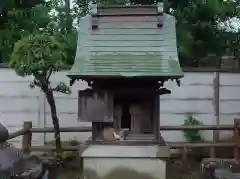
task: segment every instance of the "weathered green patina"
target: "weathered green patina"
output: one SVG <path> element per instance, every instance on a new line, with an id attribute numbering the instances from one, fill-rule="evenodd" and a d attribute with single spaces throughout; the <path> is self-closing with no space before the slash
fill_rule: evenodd
<path id="1" fill-rule="evenodd" d="M 91 29 L 91 17 L 90 15 L 83 17 L 80 21 L 80 28 L 78 40 L 78 44 L 75 62 L 69 73 L 70 77 L 80 78 L 89 77 L 158 77 L 181 78 L 183 75 L 178 58 L 176 38 L 175 19 L 173 16 L 164 13 L 163 18 L 163 27 L 157 27 L 157 16 L 125 16 L 127 17 L 115 16 L 99 17 L 99 24 L 97 29 Z"/>
<path id="2" fill-rule="evenodd" d="M 182 73 L 180 66 L 178 61 L 169 59 L 167 61 L 164 56 L 158 55 L 134 55 L 128 54 L 130 55 L 124 55 L 119 53 L 116 55 L 105 55 L 93 56 L 88 60 L 80 57 L 76 57 L 76 62 L 71 70 L 71 75 L 90 76 L 122 76 L 126 77 L 149 76 L 166 76 L 181 77 Z"/>

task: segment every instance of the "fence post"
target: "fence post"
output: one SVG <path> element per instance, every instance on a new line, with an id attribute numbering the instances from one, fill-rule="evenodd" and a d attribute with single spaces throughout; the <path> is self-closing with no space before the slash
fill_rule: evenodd
<path id="1" fill-rule="evenodd" d="M 188 151 L 187 147 L 183 147 L 182 150 L 182 158 L 181 167 L 184 171 L 187 167 L 188 161 L 187 162 L 188 158 Z"/>
<path id="2" fill-rule="evenodd" d="M 215 147 L 210 147 L 210 158 L 215 158 Z"/>
<path id="3" fill-rule="evenodd" d="M 220 107 L 219 108 L 220 103 L 220 93 L 219 95 L 220 91 L 220 74 L 219 72 L 215 72 L 214 74 L 213 85 L 214 96 L 212 97 L 214 97 L 213 101 L 214 113 L 216 121 L 215 122 L 217 123 L 215 123 L 217 127 L 220 125 L 220 116 L 219 118 L 220 112 L 219 113 Z M 219 139 L 219 130 L 214 130 L 213 133 L 213 138 L 216 143 Z"/>
<path id="4" fill-rule="evenodd" d="M 235 117 L 234 122 L 234 139 L 235 143 L 234 150 L 234 159 L 237 160 L 239 159 L 239 150 L 238 145 L 239 131 L 238 125 L 239 123 L 237 119 Z"/>
<path id="5" fill-rule="evenodd" d="M 22 149 L 23 153 L 28 154 L 31 152 L 32 135 L 32 134 L 33 133 L 28 130 L 32 128 L 32 122 L 30 121 L 24 121 L 23 127 L 27 132 L 23 135 L 22 142 Z"/>

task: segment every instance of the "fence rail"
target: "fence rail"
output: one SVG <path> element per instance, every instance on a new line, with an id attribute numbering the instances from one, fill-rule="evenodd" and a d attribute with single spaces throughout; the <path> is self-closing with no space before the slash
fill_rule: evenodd
<path id="1" fill-rule="evenodd" d="M 178 130 L 183 131 L 187 131 L 204 130 L 232 130 L 236 127 L 233 125 L 223 125 L 219 126 L 213 125 L 187 125 L 183 126 L 160 126 L 160 130 L 163 131 Z M 239 126 L 236 126 L 240 128 L 240 124 Z"/>
<path id="2" fill-rule="evenodd" d="M 60 128 L 60 132 L 90 132 L 92 131 L 92 127 L 67 127 L 63 128 Z M 54 128 L 49 127 L 47 128 L 30 128 L 29 131 L 33 133 L 52 133 L 54 132 Z"/>
<path id="3" fill-rule="evenodd" d="M 218 147 L 233 147 L 234 159 L 239 160 L 239 151 L 240 143 L 238 142 L 240 127 L 240 119 L 234 119 L 234 125 L 222 125 L 218 126 L 214 125 L 199 125 L 177 126 L 160 126 L 160 131 L 175 131 L 173 130 L 182 131 L 207 130 L 233 130 L 233 135 L 235 140 L 231 142 L 218 142 L 220 141 L 206 142 L 193 143 L 187 142 L 168 142 L 167 144 L 170 148 L 175 149 L 182 149 L 182 160 L 185 161 L 187 160 L 187 154 L 188 148 L 197 148 L 202 147 L 210 149 L 210 158 L 216 158 L 215 149 Z M 32 128 L 32 122 L 26 121 L 23 125 L 23 129 L 17 131 L 9 135 L 9 140 L 19 136 L 23 136 L 22 143 L 22 148 L 24 152 L 29 153 L 32 151 L 54 151 L 56 147 L 52 146 L 31 146 L 32 140 L 32 133 L 53 133 L 55 128 Z M 93 128 L 89 127 L 67 127 L 63 128 L 60 128 L 60 132 L 91 132 Z M 77 146 L 72 146 L 68 147 L 63 147 L 63 151 L 75 151 L 80 148 Z M 125 141 L 122 143 L 127 143 Z"/>

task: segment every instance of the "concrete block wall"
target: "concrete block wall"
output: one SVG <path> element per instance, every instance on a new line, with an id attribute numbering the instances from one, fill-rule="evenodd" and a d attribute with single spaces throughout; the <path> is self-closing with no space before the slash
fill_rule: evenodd
<path id="1" fill-rule="evenodd" d="M 181 82 L 181 86 L 177 87 L 176 83 L 170 81 L 166 83 L 166 87 L 172 90 L 172 94 L 161 96 L 160 111 L 160 125 L 182 125 L 187 114 L 190 113 L 196 118 L 206 124 L 216 124 L 216 118 L 214 113 L 213 96 L 214 92 L 213 85 L 214 73 L 199 73 L 187 72 Z M 6 68 L 0 68 L 0 121 L 12 132 L 22 128 L 23 121 L 32 121 L 34 127 L 48 127 L 52 126 L 50 110 L 43 93 L 38 88 L 34 89 L 29 89 L 29 82 L 33 79 L 30 77 L 21 78 L 12 69 Z M 238 117 L 240 112 L 240 74 L 235 73 L 221 73 L 220 78 L 220 124 L 233 124 L 234 117 Z M 56 100 L 57 110 L 60 122 L 60 126 L 91 126 L 91 124 L 77 121 L 78 107 L 78 90 L 83 89 L 87 87 L 86 83 L 77 80 L 71 88 L 73 90 L 71 95 L 56 93 Z M 182 131 L 171 131 L 169 132 L 161 132 L 166 141 L 185 141 Z M 90 135 L 90 133 L 62 133 L 61 135 L 63 140 L 67 140 L 74 139 L 82 141 L 86 140 Z M 53 140 L 53 134 L 33 134 L 33 145 L 43 145 L 45 141 Z M 69 80 L 66 76 L 66 72 L 64 70 L 53 75 L 51 80 L 53 85 L 55 85 L 59 82 L 64 82 L 69 85 Z M 203 134 L 206 140 L 212 140 L 212 131 L 205 131 Z M 17 146 L 21 146 L 21 138 L 16 138 L 11 141 Z M 220 132 L 221 139 L 231 134 L 231 132 Z"/>

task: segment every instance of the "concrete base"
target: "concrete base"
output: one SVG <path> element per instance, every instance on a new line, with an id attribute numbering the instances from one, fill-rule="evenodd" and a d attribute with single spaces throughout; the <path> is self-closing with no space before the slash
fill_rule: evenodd
<path id="1" fill-rule="evenodd" d="M 170 153 L 168 146 L 140 146 L 118 145 L 91 145 L 82 153 L 83 161 L 83 176 L 88 179 L 135 179 L 166 179 L 166 163 L 165 159 L 169 157 Z"/>

